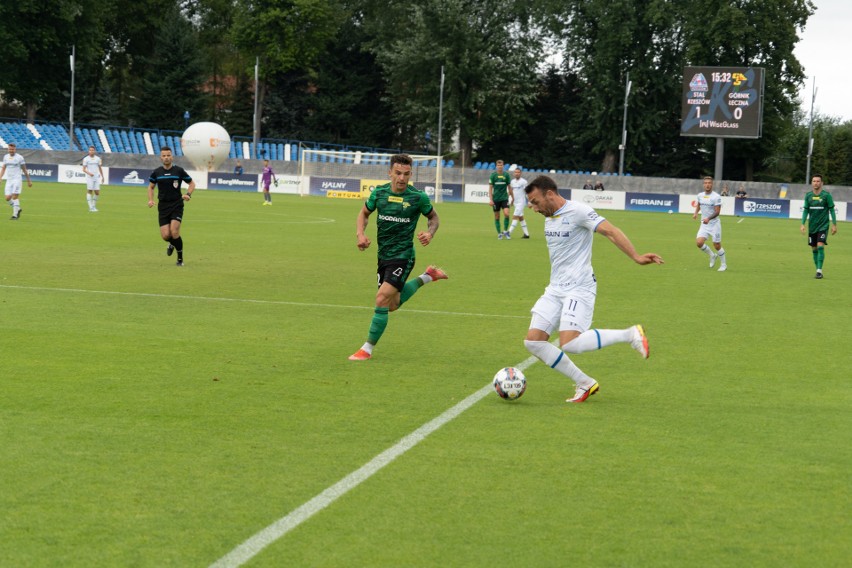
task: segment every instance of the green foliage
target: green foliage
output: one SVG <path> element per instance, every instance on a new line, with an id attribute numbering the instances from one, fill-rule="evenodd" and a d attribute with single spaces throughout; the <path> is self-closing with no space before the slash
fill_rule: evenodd
<path id="1" fill-rule="evenodd" d="M 204 78 L 204 70 L 197 39 L 188 20 L 181 14 L 175 11 L 167 13 L 154 38 L 154 50 L 152 55 L 146 59 L 145 71 L 142 77 L 142 89 L 132 105 L 133 115 L 137 125 L 156 125 L 160 128 L 173 129 L 183 129 L 185 125 L 184 112 L 189 111 L 193 122 L 198 121 L 201 110 L 205 108 L 201 88 Z"/>
<path id="2" fill-rule="evenodd" d="M 392 107 L 402 146 L 424 146 L 426 131 L 435 132 L 438 124 L 438 103 L 440 96 L 440 73 L 443 65 L 446 78 L 443 109 L 444 141 L 457 131 L 462 148 L 470 157 L 473 141 L 485 142 L 496 136 L 514 132 L 535 98 L 535 91 L 529 88 L 541 50 L 529 14 L 523 10 L 524 3 L 513 0 L 427 0 L 414 4 L 400 1 L 368 3 L 368 31 L 373 39 L 370 46 L 383 70 L 388 84 L 386 98 Z"/>

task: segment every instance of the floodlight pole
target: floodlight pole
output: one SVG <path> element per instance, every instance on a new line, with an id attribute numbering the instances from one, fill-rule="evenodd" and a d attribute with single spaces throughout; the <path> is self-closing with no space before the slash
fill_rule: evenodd
<path id="1" fill-rule="evenodd" d="M 814 142 L 813 135 L 813 116 L 814 104 L 817 93 L 817 89 L 815 83 L 815 76 L 813 82 L 809 124 L 807 159 L 805 184 L 809 184 L 811 180 L 811 162 Z"/>
<path id="2" fill-rule="evenodd" d="M 441 72 L 439 96 L 439 111 L 438 124 L 437 149 L 438 161 L 436 165 L 437 169 L 436 181 L 435 198 L 435 202 L 441 202 L 442 192 L 441 176 L 442 170 L 442 132 L 443 110 L 443 92 L 445 79 L 444 68 L 442 64 L 441 68 Z"/>
<path id="3" fill-rule="evenodd" d="M 620 152 L 619 169 L 619 176 L 623 175 L 624 162 L 627 138 L 627 132 L 626 125 L 628 109 L 628 99 L 632 84 L 629 78 L 629 71 L 626 75 L 626 85 L 624 103 L 622 137 L 621 143 L 619 147 Z"/>
<path id="4" fill-rule="evenodd" d="M 70 57 L 71 81 L 70 108 L 69 106 L 69 151 L 75 151 L 74 144 L 75 137 L 74 132 L 74 103 L 75 81 L 75 64 L 76 46 L 72 44 L 72 53 Z"/>
<path id="5" fill-rule="evenodd" d="M 258 116 L 259 92 L 258 90 L 259 84 L 259 55 L 256 59 L 256 63 L 254 69 L 254 104 L 253 127 L 253 156 L 256 160 L 258 157 L 259 133 L 260 126 Z"/>

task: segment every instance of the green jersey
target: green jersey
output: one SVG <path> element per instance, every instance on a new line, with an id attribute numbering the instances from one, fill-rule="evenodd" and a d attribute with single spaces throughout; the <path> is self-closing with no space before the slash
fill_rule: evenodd
<path id="1" fill-rule="evenodd" d="M 812 234 L 828 230 L 829 228 L 829 216 L 831 217 L 831 221 L 836 224 L 836 219 L 835 206 L 832 196 L 827 192 L 823 190 L 817 195 L 809 191 L 805 196 L 803 210 L 802 225 L 810 216 L 808 233 Z"/>
<path id="2" fill-rule="evenodd" d="M 507 188 L 511 181 L 511 175 L 505 171 L 501 174 L 496 171 L 491 174 L 489 182 L 493 188 L 492 199 L 495 202 L 504 201 L 508 201 L 508 192 Z"/>
<path id="3" fill-rule="evenodd" d="M 420 215 L 428 215 L 433 209 L 430 199 L 425 192 L 421 192 L 412 185 L 408 185 L 403 193 L 399 194 L 392 191 L 390 183 L 375 187 L 365 204 L 366 208 L 371 212 L 377 211 L 378 260 L 405 259 L 415 259 L 413 240 Z"/>

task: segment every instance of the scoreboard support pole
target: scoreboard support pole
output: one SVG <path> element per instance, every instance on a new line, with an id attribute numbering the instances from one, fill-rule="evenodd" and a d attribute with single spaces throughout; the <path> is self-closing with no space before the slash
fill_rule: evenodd
<path id="1" fill-rule="evenodd" d="M 722 179 L 723 174 L 724 152 L 724 138 L 720 137 L 716 137 L 716 144 L 715 166 L 714 175 L 714 180 L 720 183 Z"/>

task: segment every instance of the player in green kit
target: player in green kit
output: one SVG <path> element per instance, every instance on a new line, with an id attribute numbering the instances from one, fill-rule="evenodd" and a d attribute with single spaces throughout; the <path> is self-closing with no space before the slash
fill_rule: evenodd
<path id="1" fill-rule="evenodd" d="M 359 213 L 356 226 L 357 248 L 364 252 L 372 243 L 365 233 L 370 214 L 377 212 L 378 267 L 377 272 L 379 289 L 376 296 L 374 313 L 369 330 L 367 340 L 357 352 L 350 356 L 350 360 L 358 361 L 371 359 L 374 348 L 384 332 L 388 322 L 390 312 L 396 310 L 424 285 L 430 282 L 449 278 L 444 272 L 435 266 L 429 266 L 423 274 L 413 279 L 406 281 L 415 265 L 415 252 L 413 241 L 420 216 L 426 216 L 428 230 L 417 233 L 417 240 L 425 247 L 431 242 L 439 226 L 439 218 L 428 196 L 409 184 L 412 172 L 412 158 L 405 154 L 391 156 L 390 172 L 390 183 L 378 186 L 373 191 Z"/>
<path id="2" fill-rule="evenodd" d="M 508 230 L 510 219 L 509 205 L 510 203 L 510 194 L 513 197 L 510 183 L 512 179 L 510 173 L 504 171 L 504 161 L 499 159 L 496 163 L 496 171 L 491 174 L 489 181 L 489 202 L 494 212 L 494 222 L 498 235 L 498 239 L 511 239 Z M 503 230 L 500 229 L 500 212 L 502 209 L 504 217 L 503 222 Z"/>
<path id="3" fill-rule="evenodd" d="M 817 174 L 812 177 L 812 191 L 807 193 L 804 199 L 801 233 L 806 234 L 805 224 L 809 217 L 808 228 L 808 243 L 812 248 L 813 260 L 817 270 L 815 279 L 823 279 L 822 270 L 827 242 L 827 235 L 829 231 L 829 215 L 831 220 L 831 235 L 836 234 L 837 230 L 835 206 L 831 195 L 822 189 L 823 181 L 821 174 Z"/>

